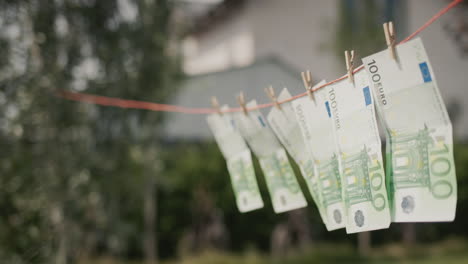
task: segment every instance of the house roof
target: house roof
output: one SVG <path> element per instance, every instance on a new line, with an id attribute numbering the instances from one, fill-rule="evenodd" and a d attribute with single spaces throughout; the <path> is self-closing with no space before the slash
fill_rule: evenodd
<path id="1" fill-rule="evenodd" d="M 292 94 L 297 94 L 305 91 L 300 76 L 300 71 L 296 70 L 283 62 L 279 58 L 271 57 L 267 57 L 258 60 L 249 66 L 195 76 L 189 78 L 182 82 L 177 96 L 172 100 L 171 104 L 181 105 L 189 107 L 205 107 L 210 105 L 210 96 L 216 96 L 221 104 L 226 104 L 237 107 L 236 96 L 241 90 L 246 94 L 246 100 L 255 99 L 260 103 L 268 102 L 268 97 L 264 92 L 264 88 L 270 85 L 278 92 L 284 87 L 287 87 Z M 167 139 L 172 140 L 182 139 L 191 140 L 202 140 L 211 139 L 212 135 L 205 121 L 205 115 L 193 115 L 174 113 L 169 113 L 166 118 L 163 133 Z M 261 111 L 265 114 L 270 110 L 264 109 Z"/>

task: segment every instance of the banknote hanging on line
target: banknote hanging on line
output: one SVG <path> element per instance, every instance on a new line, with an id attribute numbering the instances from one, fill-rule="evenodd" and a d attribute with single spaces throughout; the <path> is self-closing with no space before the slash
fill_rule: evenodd
<path id="1" fill-rule="evenodd" d="M 386 228 L 390 225 L 390 214 L 385 183 L 385 176 L 382 157 L 381 143 L 367 73 L 359 70 L 352 79 L 346 78 L 327 87 L 327 100 L 325 106 L 332 122 L 337 145 L 337 149 L 341 179 L 341 187 L 345 210 L 346 220 L 346 233 L 353 233 Z"/>
<path id="2" fill-rule="evenodd" d="M 387 50 L 365 57 L 363 61 L 372 89 L 380 119 L 386 132 L 387 186 L 389 190 L 389 199 L 393 222 L 452 221 L 455 216 L 457 196 L 457 189 L 453 153 L 452 127 L 447 110 L 441 97 L 432 68 L 420 37 L 396 46 L 396 59 L 392 58 Z"/>
<path id="3" fill-rule="evenodd" d="M 272 202 L 274 211 L 279 213 L 305 207 L 307 203 L 288 159 L 286 152 L 279 142 L 263 116 L 258 109 L 246 113 L 242 112 L 233 113 L 235 124 L 250 147 L 258 159 L 265 178 Z M 252 100 L 246 106 L 250 108 L 257 106 L 256 101 Z"/>
<path id="4" fill-rule="evenodd" d="M 267 116 L 267 119 L 271 127 L 276 135 L 287 151 L 299 167 L 313 200 L 317 207 L 323 222 L 326 224 L 326 216 L 322 204 L 322 199 L 318 176 L 315 170 L 314 162 L 308 150 L 303 136 L 301 132 L 299 123 L 296 118 L 291 102 L 281 104 L 281 106 L 272 108 Z M 285 87 L 278 96 L 278 100 L 283 101 L 292 97 Z"/>
<path id="5" fill-rule="evenodd" d="M 344 209 L 344 204 L 342 196 L 342 190 L 338 156 L 332 121 L 325 105 L 327 101 L 327 86 L 314 92 L 314 101 L 308 97 L 304 97 L 296 99 L 292 103 L 303 136 L 312 159 L 314 160 L 315 172 L 318 178 L 320 192 L 322 197 L 320 206 L 326 216 L 326 227 L 328 231 L 344 228 L 346 224 L 346 217 Z"/>
<path id="6" fill-rule="evenodd" d="M 234 126 L 234 123 L 231 116 L 227 115 L 213 114 L 207 116 L 207 121 L 218 145 L 227 163 L 227 167 L 229 172 L 233 189 L 236 199 L 237 206 L 240 212 L 246 212 L 261 208 L 264 206 L 262 198 L 260 194 L 255 174 L 250 150 L 241 136 Z M 224 109 L 228 107 L 223 107 Z"/>

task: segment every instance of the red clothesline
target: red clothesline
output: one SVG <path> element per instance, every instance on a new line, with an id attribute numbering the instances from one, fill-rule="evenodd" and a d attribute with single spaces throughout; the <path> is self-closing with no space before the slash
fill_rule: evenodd
<path id="1" fill-rule="evenodd" d="M 150 102 L 121 99 L 75 92 L 63 90 L 60 90 L 57 94 L 57 96 L 70 100 L 106 106 L 111 106 L 123 108 L 143 109 L 152 111 L 175 112 L 190 114 L 205 114 L 216 113 L 217 110 L 210 108 L 193 108 L 174 105 L 154 103 Z M 400 44 L 409 41 L 451 9 L 464 0 L 453 0 L 452 2 L 438 12 L 432 17 L 422 26 L 398 44 Z M 311 90 L 315 91 L 347 78 L 347 75 L 346 75 Z M 307 95 L 307 91 L 282 101 L 277 102 L 280 104 L 291 101 L 304 96 Z M 273 103 L 266 103 L 264 104 L 260 104 L 255 107 L 247 108 L 247 110 L 253 110 L 275 106 Z M 226 110 L 222 112 L 237 112 L 244 111 L 239 107 L 237 108 L 230 108 Z M 353 71 L 355 73 L 363 69 L 362 65 Z"/>

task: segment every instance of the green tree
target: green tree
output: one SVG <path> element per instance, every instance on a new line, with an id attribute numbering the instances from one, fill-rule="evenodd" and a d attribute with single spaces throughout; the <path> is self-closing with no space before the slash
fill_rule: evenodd
<path id="1" fill-rule="evenodd" d="M 5 223 L 0 230 L 0 240 L 14 242 L 4 243 L 0 251 L 2 259 L 20 263 L 67 263 L 103 248 L 116 255 L 144 252 L 150 264 L 156 261 L 156 182 L 158 170 L 161 113 L 106 108 L 66 101 L 54 96 L 58 89 L 80 90 L 103 95 L 161 102 L 165 101 L 173 91 L 173 82 L 177 75 L 177 61 L 170 50 L 171 4 L 167 0 L 123 1 L 100 0 L 92 1 L 63 0 L 59 1 L 1 1 L 1 5 L 0 78 L 1 82 L 0 101 L 2 126 L 0 140 L 3 147 L 1 166 L 2 203 L 7 210 L 2 212 Z"/>

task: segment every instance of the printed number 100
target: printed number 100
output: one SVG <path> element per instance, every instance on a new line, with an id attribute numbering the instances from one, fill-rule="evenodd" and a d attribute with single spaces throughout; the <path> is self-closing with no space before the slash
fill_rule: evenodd
<path id="1" fill-rule="evenodd" d="M 445 199 L 451 196 L 453 192 L 453 186 L 445 177 L 450 173 L 452 169 L 452 165 L 448 157 L 449 153 L 449 148 L 442 140 L 441 144 L 435 144 L 440 146 L 430 151 L 430 174 L 434 176 L 435 180 L 433 184 L 431 184 L 431 191 L 435 198 L 440 199 Z"/>

